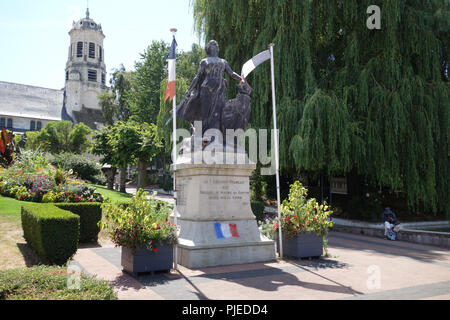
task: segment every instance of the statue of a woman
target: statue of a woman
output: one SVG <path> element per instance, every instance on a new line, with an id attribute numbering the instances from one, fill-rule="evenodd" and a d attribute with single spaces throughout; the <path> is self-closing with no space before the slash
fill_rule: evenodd
<path id="1" fill-rule="evenodd" d="M 188 121 L 193 121 L 198 120 L 202 121 L 202 134 L 207 130 L 211 128 L 221 130 L 221 124 L 222 110 L 225 105 L 225 99 L 227 86 L 227 82 L 224 78 L 224 72 L 227 72 L 231 78 L 240 81 L 244 81 L 241 77 L 231 69 L 227 61 L 218 57 L 219 49 L 217 41 L 211 40 L 206 46 L 205 50 L 208 56 L 200 62 L 198 72 L 184 96 L 182 101 L 177 109 L 177 117 L 181 118 Z"/>

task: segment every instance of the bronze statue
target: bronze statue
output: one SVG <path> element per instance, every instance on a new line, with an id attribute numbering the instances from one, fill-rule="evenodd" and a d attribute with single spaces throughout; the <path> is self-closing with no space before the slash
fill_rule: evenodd
<path id="1" fill-rule="evenodd" d="M 214 40 L 210 40 L 205 49 L 208 57 L 200 61 L 198 72 L 184 96 L 180 104 L 177 108 L 177 117 L 192 122 L 197 120 L 202 122 L 202 134 L 209 129 L 219 129 L 224 135 L 226 129 L 235 129 L 242 128 L 245 130 L 250 112 L 250 96 L 251 89 L 243 78 L 232 70 L 227 61 L 218 57 L 219 49 L 218 43 Z M 241 82 L 238 87 L 239 93 L 237 98 L 226 102 L 225 98 L 227 86 L 227 82 L 224 78 L 224 72 L 228 73 L 230 77 Z M 234 115 L 238 110 L 241 115 Z M 245 104 L 241 106 L 237 106 L 241 102 Z"/>

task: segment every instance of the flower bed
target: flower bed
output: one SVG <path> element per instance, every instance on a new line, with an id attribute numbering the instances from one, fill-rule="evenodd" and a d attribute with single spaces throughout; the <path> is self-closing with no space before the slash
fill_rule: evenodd
<path id="1" fill-rule="evenodd" d="M 87 202 L 103 202 L 103 198 L 100 193 L 95 192 L 95 188 L 91 188 L 82 180 L 78 179 L 76 175 L 71 171 L 66 171 L 52 166 L 44 156 L 34 151 L 23 151 L 15 161 L 7 168 L 0 168 L 0 194 L 4 196 L 15 198 L 22 201 L 41 202 L 49 202 L 53 203 L 58 202 L 70 203 Z"/>

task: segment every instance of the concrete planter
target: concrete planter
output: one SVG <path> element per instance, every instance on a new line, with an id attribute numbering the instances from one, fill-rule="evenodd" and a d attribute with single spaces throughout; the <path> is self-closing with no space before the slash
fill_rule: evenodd
<path id="1" fill-rule="evenodd" d="M 156 253 L 147 249 L 144 244 L 134 255 L 130 249 L 126 247 L 122 247 L 121 258 L 121 263 L 123 270 L 134 274 L 146 272 L 163 271 L 167 271 L 172 269 L 173 263 L 173 245 L 165 245 L 158 247 L 158 252 Z"/>
<path id="2" fill-rule="evenodd" d="M 305 233 L 300 233 L 297 237 L 286 239 L 283 235 L 283 255 L 296 258 L 319 257 L 323 254 L 323 237 L 311 232 L 307 232 Z M 279 242 L 277 238 L 277 251 L 279 254 Z"/>

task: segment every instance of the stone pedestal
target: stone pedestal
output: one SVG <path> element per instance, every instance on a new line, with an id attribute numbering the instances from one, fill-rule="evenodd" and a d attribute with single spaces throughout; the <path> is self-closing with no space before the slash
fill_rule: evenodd
<path id="1" fill-rule="evenodd" d="M 178 251 L 178 263 L 189 268 L 196 268 L 269 261 L 275 260 L 275 243 L 261 234 L 250 205 L 249 178 L 256 165 L 251 163 L 237 164 L 218 164 L 194 163 L 181 156 L 177 163 L 175 172 L 176 176 L 177 204 L 175 212 L 180 229 Z M 225 229 L 223 234 L 217 231 L 217 227 Z M 233 235 L 227 231 L 230 224 L 233 231 Z"/>

